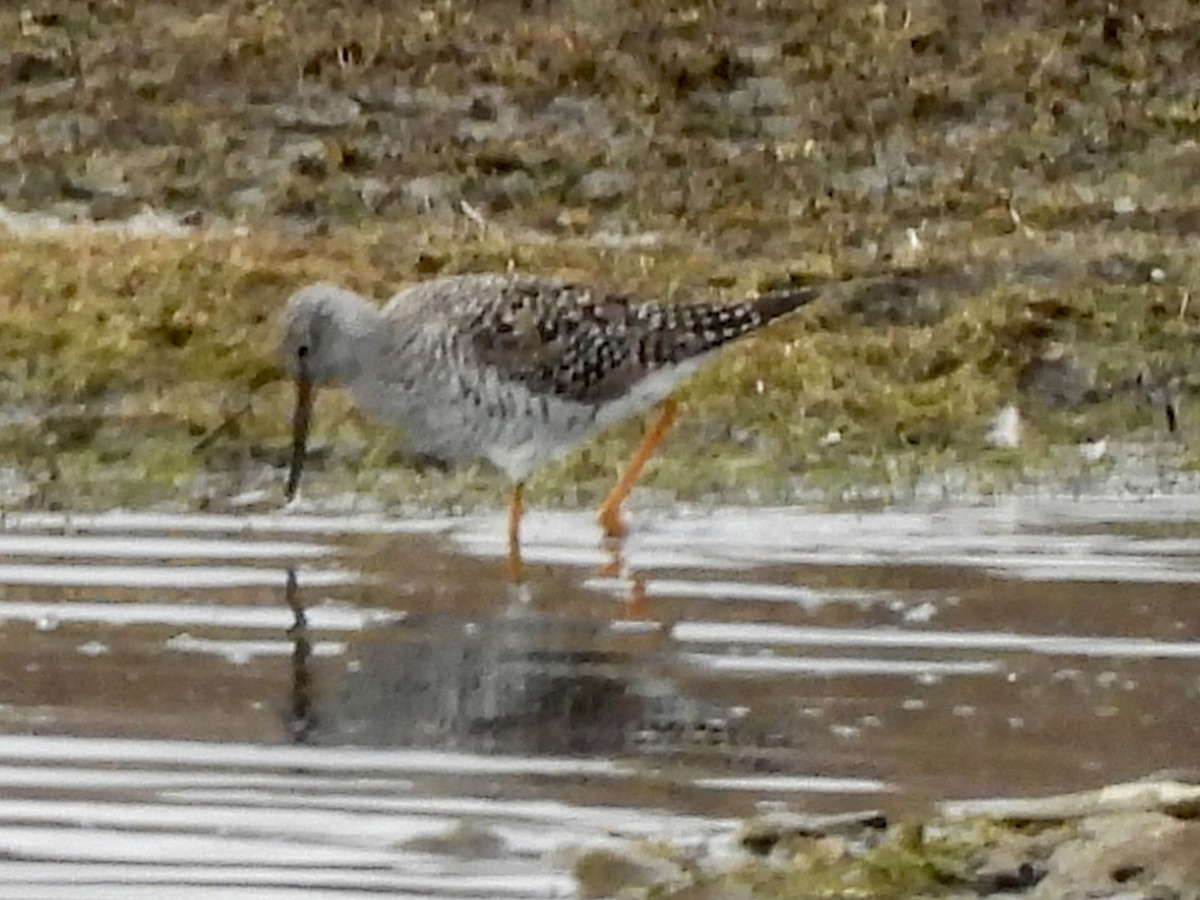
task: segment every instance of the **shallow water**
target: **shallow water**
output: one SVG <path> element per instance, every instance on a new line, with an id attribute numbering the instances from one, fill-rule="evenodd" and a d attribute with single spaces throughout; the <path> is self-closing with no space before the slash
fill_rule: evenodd
<path id="1" fill-rule="evenodd" d="M 0 895 L 26 898 L 275 897 L 569 897 L 571 849 L 645 836 L 706 843 L 719 853 L 731 821 L 770 803 L 803 810 L 920 809 L 937 799 L 1078 789 L 1192 765 L 1200 723 L 1200 497 L 1147 500 L 1011 501 L 988 507 L 849 513 L 765 509 L 634 515 L 624 548 L 603 548 L 587 515 L 535 511 L 527 520 L 525 583 L 505 580 L 500 517 L 415 521 L 305 517 L 9 514 L 0 530 Z"/>

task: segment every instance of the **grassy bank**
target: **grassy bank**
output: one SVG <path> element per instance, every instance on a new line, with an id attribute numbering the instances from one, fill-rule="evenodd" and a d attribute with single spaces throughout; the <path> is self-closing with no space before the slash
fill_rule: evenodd
<path id="1" fill-rule="evenodd" d="M 509 269 L 591 280 L 654 297 L 740 296 L 784 284 L 823 283 L 830 296 L 804 316 L 732 350 L 685 386 L 686 415 L 646 482 L 679 497 L 765 500 L 903 491 L 925 478 L 985 491 L 1095 470 L 1073 447 L 1089 437 L 1157 445 L 1171 469 L 1191 469 L 1198 317 L 1191 304 L 1196 216 L 1200 85 L 1177 76 L 1200 38 L 1200 13 L 1183 1 L 1109 10 L 1108 4 L 918 4 L 905 10 L 866 3 L 628 4 L 600 15 L 591 3 L 110 3 L 1 13 L 0 188 L 10 227 L 0 231 L 0 437 L 6 505 L 179 504 L 217 508 L 244 491 L 277 487 L 290 399 L 274 358 L 274 318 L 290 290 L 314 278 L 337 281 L 382 299 L 403 284 L 432 275 Z M 446 476 L 407 464 L 392 432 L 357 419 L 343 397 L 322 398 L 312 494 L 370 490 L 385 502 L 441 507 L 496 502 L 495 482 L 480 472 Z M 534 481 L 534 501 L 573 504 L 595 500 L 636 437 L 638 422 L 624 424 Z M 1007 403 L 1019 404 L 1026 426 L 1020 451 L 988 448 L 987 423 Z M 148 208 L 164 216 L 172 234 L 144 235 L 116 226 Z M 1180 431 L 1165 435 L 1165 399 L 1179 400 Z"/>

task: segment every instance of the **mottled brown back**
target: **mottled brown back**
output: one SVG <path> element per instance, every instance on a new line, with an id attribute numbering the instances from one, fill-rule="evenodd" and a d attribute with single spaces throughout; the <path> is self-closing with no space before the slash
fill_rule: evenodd
<path id="1" fill-rule="evenodd" d="M 805 305 L 818 295 L 814 289 L 771 293 L 744 302 L 680 304 L 640 301 L 624 295 L 602 293 L 586 286 L 528 279 L 515 279 L 497 287 L 468 310 L 460 328 L 468 352 L 478 364 L 495 367 L 504 379 L 520 382 L 531 393 L 553 395 L 579 403 L 596 404 L 620 398 L 645 376 L 698 357 Z"/>

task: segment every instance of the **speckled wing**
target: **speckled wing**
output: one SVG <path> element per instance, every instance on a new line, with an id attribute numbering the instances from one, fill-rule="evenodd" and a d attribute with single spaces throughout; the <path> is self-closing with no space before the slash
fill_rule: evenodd
<path id="1" fill-rule="evenodd" d="M 533 394 L 553 395 L 577 403 L 594 405 L 618 399 L 646 376 L 702 355 L 803 306 L 818 295 L 813 289 L 773 293 L 737 303 L 674 304 L 639 301 L 627 296 L 603 293 L 586 286 L 537 280 L 513 281 L 500 285 L 474 305 L 460 327 L 468 352 L 479 365 L 494 367 L 502 378 L 520 383 Z"/>

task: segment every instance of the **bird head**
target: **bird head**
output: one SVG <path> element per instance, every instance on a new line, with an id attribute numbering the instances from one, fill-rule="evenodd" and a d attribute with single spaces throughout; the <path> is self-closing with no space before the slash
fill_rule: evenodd
<path id="1" fill-rule="evenodd" d="M 292 456 L 284 495 L 288 501 L 293 500 L 298 489 L 305 455 L 315 388 L 332 382 L 353 380 L 361 364 L 360 338 L 375 311 L 367 301 L 358 295 L 330 284 L 319 283 L 299 289 L 289 300 L 285 309 L 281 347 L 283 366 L 296 383 L 296 400 L 293 417 Z"/>

